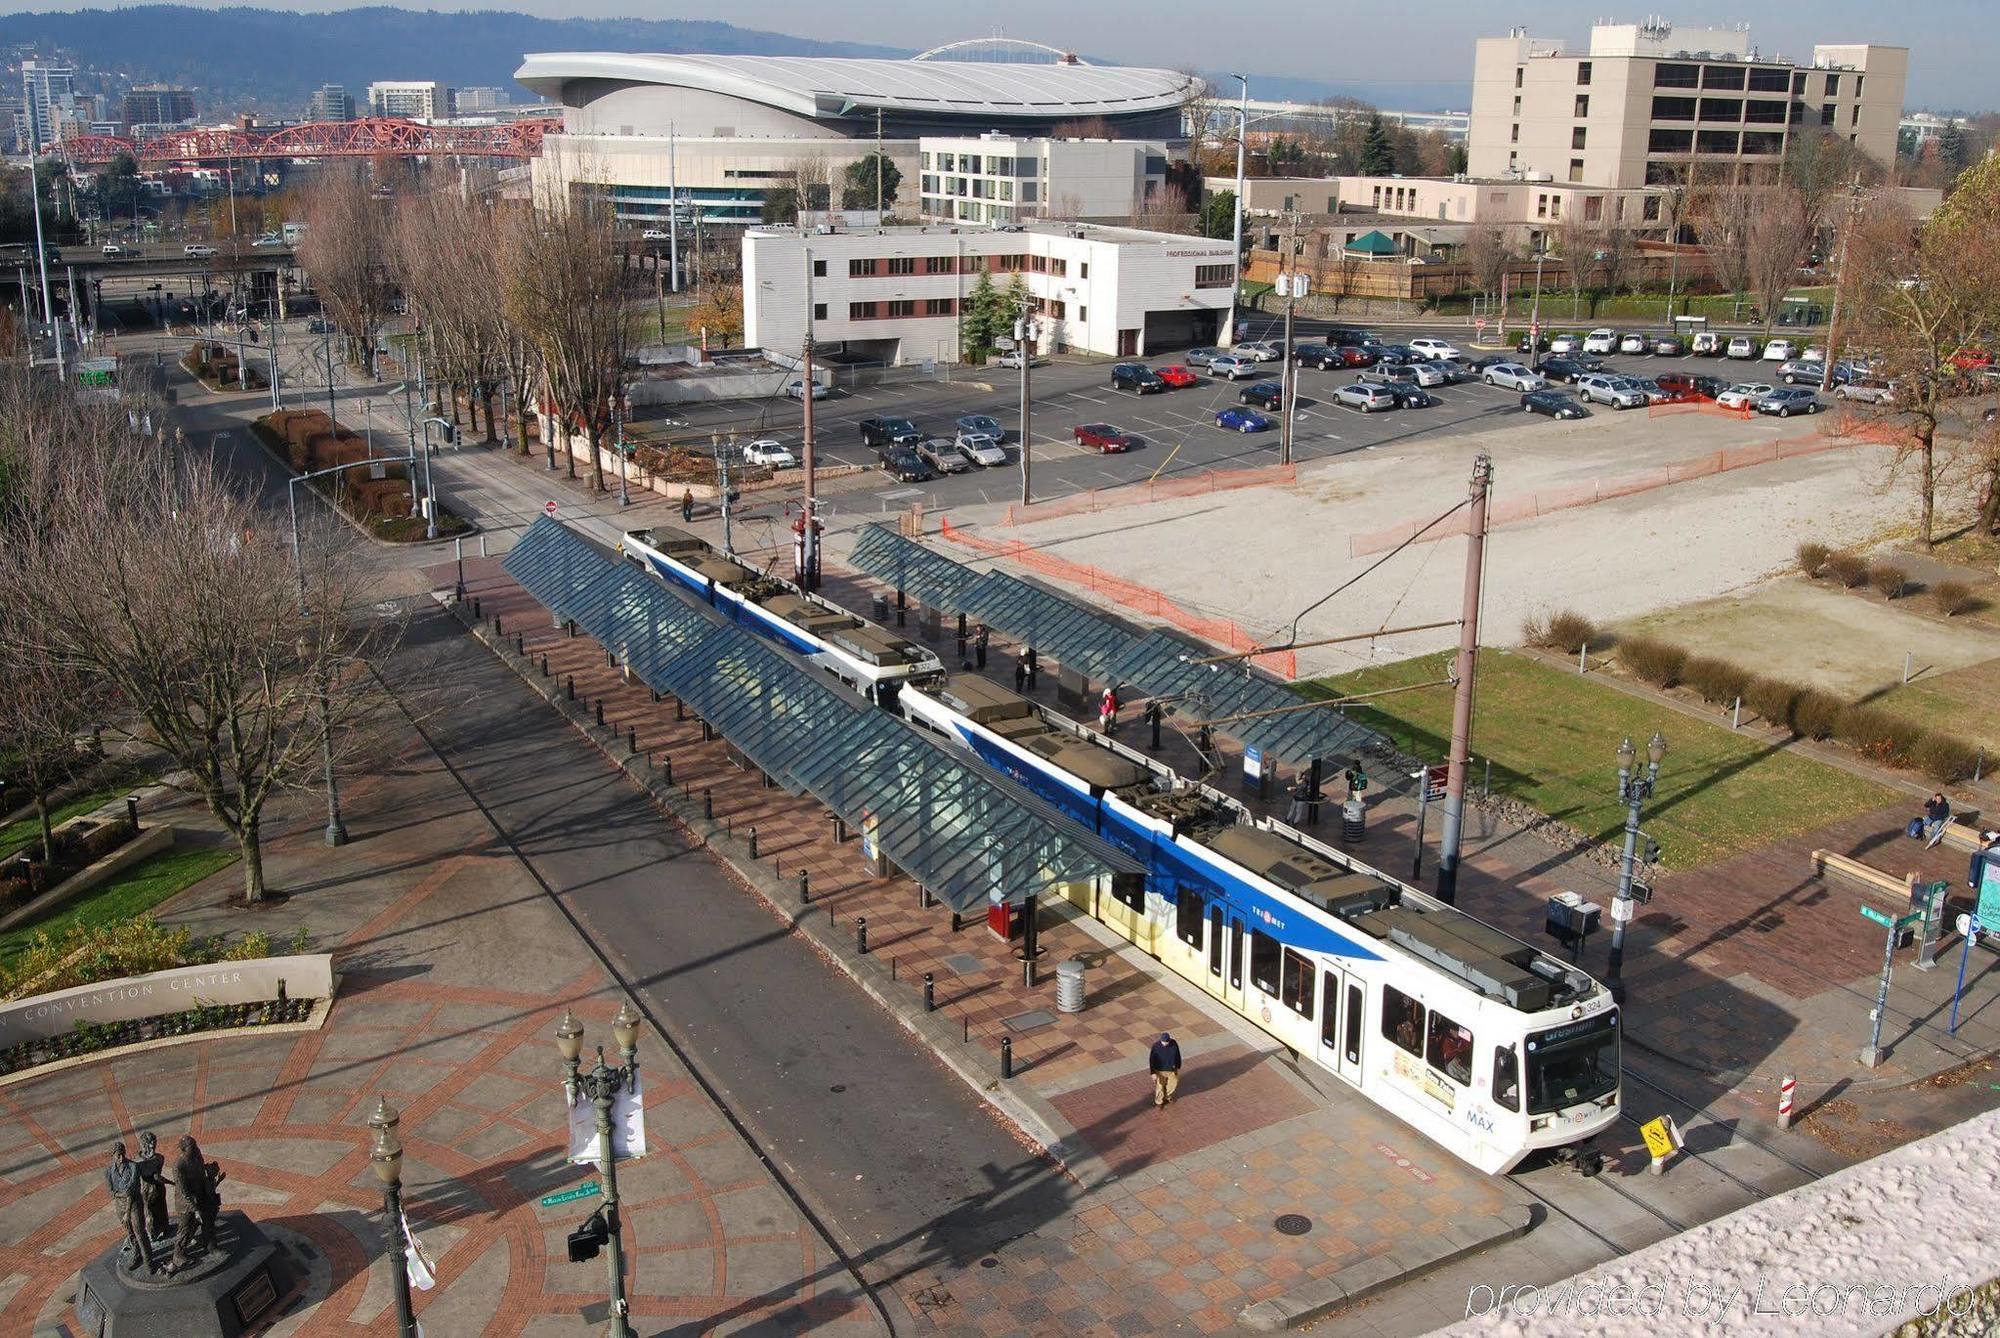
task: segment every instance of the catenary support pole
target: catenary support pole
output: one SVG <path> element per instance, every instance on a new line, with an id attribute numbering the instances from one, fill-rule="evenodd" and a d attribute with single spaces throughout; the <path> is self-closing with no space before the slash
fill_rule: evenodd
<path id="1" fill-rule="evenodd" d="M 1455 903 L 1474 704 L 1479 612 L 1482 601 L 1483 561 L 1492 473 L 1492 458 L 1482 453 L 1475 458 L 1470 486 L 1471 501 L 1459 646 L 1455 664 L 1455 694 L 1445 802 L 1440 837 L 1437 895 L 1448 904 Z"/>

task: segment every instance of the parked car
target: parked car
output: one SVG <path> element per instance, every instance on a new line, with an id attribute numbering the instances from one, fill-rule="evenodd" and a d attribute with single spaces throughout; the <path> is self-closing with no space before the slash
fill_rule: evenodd
<path id="1" fill-rule="evenodd" d="M 671 240 L 669 230 L 655 227 L 643 229 L 642 240 L 650 242 L 657 241 L 667 241 Z"/>
<path id="2" fill-rule="evenodd" d="M 1712 399 L 1727 388 L 1727 383 L 1716 377 L 1683 372 L 1666 372 L 1654 378 L 1657 384 L 1677 400 L 1688 400 L 1700 398 Z"/>
<path id="3" fill-rule="evenodd" d="M 1692 338 L 1690 350 L 1693 355 L 1711 357 L 1721 354 L 1724 347 L 1722 336 L 1717 332 L 1704 330 L 1695 333 Z"/>
<path id="4" fill-rule="evenodd" d="M 1524 334 L 1516 341 L 1515 352 L 1522 354 L 1531 354 L 1537 352 L 1550 352 L 1550 339 L 1549 335 L 1543 335 L 1536 339 L 1531 339 L 1530 335 Z"/>
<path id="5" fill-rule="evenodd" d="M 1267 380 L 1254 383 L 1239 393 L 1239 404 L 1275 411 L 1282 409 L 1282 382 Z"/>
<path id="6" fill-rule="evenodd" d="M 1094 423 L 1079 426 L 1074 429 L 1074 439 L 1078 445 L 1097 450 L 1101 453 L 1121 453 L 1129 450 L 1134 443 L 1132 436 L 1107 423 Z"/>
<path id="7" fill-rule="evenodd" d="M 1644 397 L 1648 405 L 1671 402 L 1675 397 L 1652 377 L 1626 377 L 1626 383 Z"/>
<path id="8" fill-rule="evenodd" d="M 1638 333 L 1627 333 L 1618 342 L 1618 353 L 1630 355 L 1643 355 L 1651 351 L 1653 341 L 1648 336 Z"/>
<path id="9" fill-rule="evenodd" d="M 1487 367 L 1481 378 L 1486 385 L 1526 392 L 1543 388 L 1547 383 L 1546 379 L 1540 374 L 1522 364 L 1502 362 Z"/>
<path id="10" fill-rule="evenodd" d="M 1372 366 L 1381 360 L 1379 348 L 1350 344 L 1342 344 L 1338 349 L 1340 365 L 1346 368 L 1363 368 Z"/>
<path id="11" fill-rule="evenodd" d="M 1724 356 L 1729 359 L 1742 360 L 1752 360 L 1758 358 L 1758 348 L 1757 341 L 1747 336 L 1740 336 L 1731 337 L 1726 347 Z"/>
<path id="12" fill-rule="evenodd" d="M 1674 357 L 1687 356 L 1688 346 L 1684 340 L 1676 336 L 1662 336 L 1653 339 L 1651 351 L 1655 356 Z"/>
<path id="13" fill-rule="evenodd" d="M 329 334 L 335 331 L 334 323 L 324 317 L 313 317 L 307 321 L 307 332 L 314 334 Z"/>
<path id="14" fill-rule="evenodd" d="M 1581 351 L 1596 354 L 1608 354 L 1616 352 L 1620 341 L 1619 333 L 1609 328 L 1597 328 L 1584 337 Z"/>
<path id="15" fill-rule="evenodd" d="M 1432 407 L 1442 402 L 1420 386 L 1405 382 L 1392 382 L 1385 386 L 1395 400 L 1396 408 L 1423 408 Z"/>
<path id="16" fill-rule="evenodd" d="M 1588 410 L 1568 393 L 1551 388 L 1545 388 L 1524 393 L 1521 397 L 1521 406 L 1525 411 L 1542 414 L 1558 419 L 1578 419 L 1588 416 Z"/>
<path id="17" fill-rule="evenodd" d="M 1278 361 L 1282 355 L 1281 350 L 1275 345 L 1267 342 L 1257 341 L 1237 345 L 1234 350 L 1238 356 L 1259 362 Z"/>
<path id="18" fill-rule="evenodd" d="M 1410 375 L 1397 379 L 1414 380 L 1415 384 L 1428 388 L 1445 384 L 1448 379 L 1447 373 L 1430 360 L 1414 359 L 1395 366 L 1395 370 L 1406 372 Z"/>
<path id="19" fill-rule="evenodd" d="M 1601 372 L 1607 370 L 1607 365 L 1597 356 L 1587 353 L 1580 352 L 1569 355 L 1569 359 L 1585 372 Z"/>
<path id="20" fill-rule="evenodd" d="M 991 361 L 998 367 L 1019 369 L 1022 365 L 1023 353 L 1018 348 L 998 352 Z M 1034 354 L 1029 361 L 1030 366 L 1046 366 L 1047 358 Z"/>
<path id="21" fill-rule="evenodd" d="M 1322 370 L 1341 365 L 1338 349 L 1324 343 L 1308 341 L 1298 343 L 1294 350 L 1294 359 L 1299 365 L 1316 367 Z"/>
<path id="22" fill-rule="evenodd" d="M 1818 413 L 1823 406 L 1813 391 L 1802 387 L 1785 387 L 1774 389 L 1757 401 L 1755 407 L 1758 412 L 1783 418 L 1795 413 Z"/>
<path id="23" fill-rule="evenodd" d="M 981 433 L 960 432 L 955 443 L 959 454 L 972 464 L 981 468 L 1006 465 L 1008 457 L 995 436 Z"/>
<path id="24" fill-rule="evenodd" d="M 1763 361 L 1786 362 L 1793 360 L 1798 354 L 1797 346 L 1792 340 L 1782 337 L 1775 337 L 1766 342 L 1762 350 L 1761 357 Z"/>
<path id="25" fill-rule="evenodd" d="M 1230 407 L 1222 410 L 1216 414 L 1215 423 L 1218 428 L 1246 433 L 1267 430 L 1275 424 L 1273 419 L 1253 409 L 1245 407 Z"/>
<path id="26" fill-rule="evenodd" d="M 1588 374 L 1578 378 L 1575 383 L 1581 397 L 1587 402 L 1603 404 L 1620 409 L 1643 407 L 1646 402 L 1645 396 L 1627 384 L 1623 378 L 1601 374 Z"/>
<path id="27" fill-rule="evenodd" d="M 1140 395 L 1163 392 L 1168 389 L 1166 383 L 1149 367 L 1141 363 L 1119 363 L 1112 366 L 1110 376 L 1110 388 Z"/>
<path id="28" fill-rule="evenodd" d="M 1377 346 L 1373 350 L 1379 363 L 1401 364 L 1420 360 L 1414 349 L 1405 344 L 1388 344 Z"/>
<path id="29" fill-rule="evenodd" d="M 1334 403 L 1357 409 L 1364 413 L 1396 409 L 1397 401 L 1393 391 L 1387 385 L 1371 382 L 1357 381 L 1337 388 L 1333 393 L 1332 398 Z"/>
<path id="30" fill-rule="evenodd" d="M 1459 350 L 1447 340 L 1427 337 L 1410 340 L 1409 346 L 1412 352 L 1421 357 L 1434 360 L 1455 358 L 1459 356 Z"/>
<path id="31" fill-rule="evenodd" d="M 996 442 L 1004 442 L 1006 434 L 1000 422 L 992 416 L 979 414 L 960 415 L 953 424 L 960 435 L 971 434 L 991 436 Z"/>
<path id="32" fill-rule="evenodd" d="M 1586 373 L 1586 369 L 1573 359 L 1562 357 L 1550 357 L 1544 359 L 1537 370 L 1546 381 L 1562 383 L 1569 382 Z"/>
<path id="33" fill-rule="evenodd" d="M 1514 362 L 1512 358 L 1504 354 L 1484 354 L 1464 360 L 1465 365 L 1476 375 L 1482 374 L 1487 369 L 1498 364 Z"/>
<path id="34" fill-rule="evenodd" d="M 1155 375 L 1169 388 L 1183 388 L 1197 384 L 1198 377 L 1188 366 L 1172 364 L 1155 369 Z"/>
<path id="35" fill-rule="evenodd" d="M 794 378 L 785 384 L 784 394 L 789 398 L 803 401 L 807 393 L 806 384 L 802 378 Z M 816 401 L 827 398 L 831 392 L 830 387 L 816 380 L 811 385 L 811 397 Z"/>
<path id="36" fill-rule="evenodd" d="M 1568 355 L 1584 351 L 1583 346 L 1583 336 L 1570 332 L 1561 332 L 1548 337 L 1547 352 L 1559 355 Z"/>
<path id="37" fill-rule="evenodd" d="M 252 243 L 254 248 L 283 247 L 286 243 L 284 238 L 280 233 L 272 232 L 267 232 L 259 235 Z"/>
<path id="38" fill-rule="evenodd" d="M 184 244 L 183 251 L 184 255 L 189 258 L 210 258 L 218 255 L 217 248 L 212 245 L 195 243 Z"/>
<path id="39" fill-rule="evenodd" d="M 1815 385 L 1820 384 L 1827 374 L 1827 366 L 1823 360 L 1793 359 L 1782 364 L 1778 370 L 1779 379 L 1789 385 L 1807 383 Z M 1833 382 L 1837 385 L 1853 378 L 1852 366 L 1843 362 L 1834 364 L 1832 371 Z"/>
<path id="40" fill-rule="evenodd" d="M 1960 349 L 1951 355 L 1950 362 L 1954 367 L 1963 372 L 1975 371 L 1993 365 L 1994 361 L 1993 355 L 1986 350 L 1974 347 L 1967 347 Z"/>
<path id="41" fill-rule="evenodd" d="M 1744 410 L 1752 409 L 1764 396 L 1769 394 L 1776 387 L 1763 383 L 1738 383 L 1728 387 L 1714 398 L 1719 407 Z"/>
<path id="42" fill-rule="evenodd" d="M 1447 384 L 1458 384 L 1478 379 L 1479 372 L 1471 365 L 1459 358 L 1434 359 L 1430 365 L 1444 374 Z"/>
<path id="43" fill-rule="evenodd" d="M 900 443 L 887 446 L 880 454 L 883 471 L 898 482 L 924 482 L 934 476 L 912 446 Z"/>
<path id="44" fill-rule="evenodd" d="M 104 257 L 111 258 L 120 257 L 126 254 L 126 249 L 117 243 L 106 243 L 101 247 L 101 252 Z"/>
<path id="45" fill-rule="evenodd" d="M 884 416 L 863 418 L 858 425 L 863 445 L 878 447 L 897 444 L 914 446 L 923 436 L 908 418 Z"/>
<path id="46" fill-rule="evenodd" d="M 766 466 L 774 468 L 792 468 L 798 466 L 798 461 L 791 450 L 778 440 L 766 438 L 752 441 L 743 448 L 743 457 L 746 464 Z"/>
<path id="47" fill-rule="evenodd" d="M 1201 346 L 1189 349 L 1184 356 L 1184 362 L 1194 366 L 1207 366 L 1210 361 L 1220 350 L 1213 347 Z"/>
<path id="48" fill-rule="evenodd" d="M 1836 384 L 1832 392 L 1835 398 L 1887 406 L 1893 406 L 1896 402 L 1896 391 L 1895 384 L 1877 377 L 1858 377 L 1845 383 Z"/>
<path id="49" fill-rule="evenodd" d="M 953 474 L 967 472 L 972 468 L 972 464 L 958 449 L 955 441 L 938 438 L 927 438 L 917 445 L 915 450 L 920 459 L 931 469 L 940 474 Z"/>
<path id="50" fill-rule="evenodd" d="M 1261 375 L 1261 370 L 1256 361 L 1234 353 L 1218 353 L 1209 361 L 1208 370 L 1212 376 L 1234 380 Z"/>

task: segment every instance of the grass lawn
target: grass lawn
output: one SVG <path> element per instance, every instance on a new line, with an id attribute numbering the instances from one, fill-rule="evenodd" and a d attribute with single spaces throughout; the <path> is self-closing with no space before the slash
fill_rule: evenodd
<path id="1" fill-rule="evenodd" d="M 40 919 L 0 934 L 0 962 L 10 961 L 30 944 L 38 932 L 47 931 L 52 938 L 60 938 L 73 923 L 97 926 L 133 918 L 147 912 L 171 896 L 238 860 L 238 852 L 234 848 L 180 848 L 161 851 Z"/>
<path id="2" fill-rule="evenodd" d="M 51 813 L 51 827 L 58 826 L 68 819 L 100 807 L 132 791 L 134 785 L 128 784 L 107 787 L 78 797 L 55 807 Z M 5 859 L 40 839 L 40 825 L 31 812 L 28 817 L 0 829 L 0 859 Z"/>
<path id="3" fill-rule="evenodd" d="M 1631 736 L 1643 764 L 1645 743 L 1658 728 L 1670 742 L 1656 796 L 1645 804 L 1642 826 L 1662 844 L 1667 868 L 1687 868 L 1897 800 L 1895 792 L 1827 765 L 1771 748 L 1754 739 L 1682 716 L 1584 677 L 1551 669 L 1526 658 L 1489 650 L 1482 653 L 1472 744 L 1474 784 L 1483 779 L 1485 758 L 1492 757 L 1493 789 L 1596 837 L 1609 838 L 1623 827 L 1623 814 L 1614 797 L 1619 739 Z M 1452 703 L 1450 689 L 1439 686 L 1348 708 L 1351 714 L 1394 735 L 1421 755 L 1443 760 L 1447 751 Z M 1306 686 L 1361 692 L 1444 677 L 1449 657 L 1432 656 L 1363 670 Z"/>

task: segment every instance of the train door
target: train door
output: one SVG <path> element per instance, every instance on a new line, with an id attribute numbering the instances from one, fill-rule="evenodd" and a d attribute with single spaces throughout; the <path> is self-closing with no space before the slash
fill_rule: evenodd
<path id="1" fill-rule="evenodd" d="M 1228 937 L 1228 963 L 1224 998 L 1237 1008 L 1242 1009 L 1244 995 L 1243 982 L 1246 969 L 1247 939 L 1243 920 L 1239 917 L 1231 916 Z"/>
<path id="2" fill-rule="evenodd" d="M 1202 979 L 1206 989 L 1219 997 L 1225 995 L 1225 913 L 1221 903 L 1212 903 L 1209 909 L 1207 925 L 1207 971 Z"/>
<path id="3" fill-rule="evenodd" d="M 1365 990 L 1357 978 L 1337 970 L 1325 970 L 1323 975 L 1318 1057 L 1321 1063 L 1357 1087 L 1362 1083 L 1361 1049 L 1365 1035 L 1364 1016 Z"/>

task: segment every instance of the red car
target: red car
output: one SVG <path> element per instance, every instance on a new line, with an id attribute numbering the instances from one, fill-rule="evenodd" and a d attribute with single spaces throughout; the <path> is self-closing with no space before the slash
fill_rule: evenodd
<path id="1" fill-rule="evenodd" d="M 1347 345 L 1340 347 L 1337 351 L 1343 366 L 1350 368 L 1373 366 L 1377 360 L 1376 355 L 1369 351 L 1357 346 Z"/>
<path id="2" fill-rule="evenodd" d="M 1105 423 L 1080 425 L 1073 431 L 1077 445 L 1096 449 L 1102 453 L 1123 453 L 1133 445 L 1133 438 L 1113 425 Z"/>
<path id="3" fill-rule="evenodd" d="M 1170 388 L 1182 388 L 1195 385 L 1198 379 L 1195 373 L 1184 365 L 1169 365 L 1154 369 L 1157 376 Z"/>
<path id="4" fill-rule="evenodd" d="M 1973 348 L 1963 348 L 1952 355 L 1950 362 L 1961 371 L 1973 371 L 1992 365 L 1994 361 L 1993 355 L 1983 349 Z"/>

